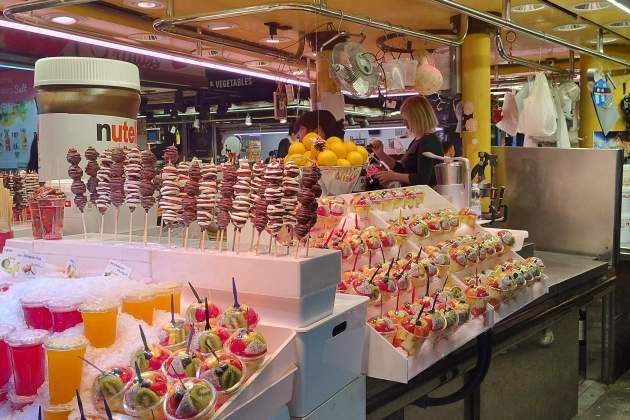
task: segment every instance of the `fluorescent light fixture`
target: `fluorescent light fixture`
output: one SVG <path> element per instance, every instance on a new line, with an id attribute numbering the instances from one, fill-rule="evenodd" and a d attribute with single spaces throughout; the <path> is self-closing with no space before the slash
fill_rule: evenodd
<path id="1" fill-rule="evenodd" d="M 250 114 L 248 113 L 245 118 L 245 125 L 247 126 L 251 126 L 252 124 L 252 119 Z"/>
<path id="2" fill-rule="evenodd" d="M 618 29 L 630 28 L 630 20 L 624 20 L 622 21 L 614 22 L 607 25 L 608 27 Z"/>
<path id="3" fill-rule="evenodd" d="M 257 132 L 245 132 L 241 133 L 237 132 L 231 134 L 235 135 L 250 136 L 275 135 L 273 134 L 286 134 L 289 132 L 286 130 L 282 131 Z M 346 132 L 351 131 L 362 131 L 371 130 L 394 129 L 405 129 L 405 126 L 376 126 L 368 128 L 355 128 L 345 129 Z"/>
<path id="4" fill-rule="evenodd" d="M 403 126 L 372 126 L 374 127 L 358 128 L 352 128 L 344 130 L 347 131 L 361 131 L 372 130 L 393 129 L 403 129 L 407 127 Z"/>
<path id="5" fill-rule="evenodd" d="M 142 9 L 152 9 L 156 10 L 158 9 L 162 9 L 166 6 L 161 1 L 151 0 L 127 0 L 123 3 L 132 7 Z"/>
<path id="6" fill-rule="evenodd" d="M 136 33 L 129 35 L 129 38 L 136 41 L 145 42 L 156 42 L 162 40 L 162 36 L 158 34 L 144 32 L 142 33 Z"/>
<path id="7" fill-rule="evenodd" d="M 539 11 L 545 8 L 544 4 L 535 3 L 531 3 L 529 4 L 525 4 L 511 7 L 511 11 L 514 13 L 530 13 Z"/>
<path id="8" fill-rule="evenodd" d="M 241 75 L 256 77 L 263 79 L 293 84 L 302 86 L 309 87 L 309 83 L 292 77 L 286 77 L 247 69 L 235 66 L 204 61 L 196 59 L 180 56 L 173 54 L 150 50 L 107 41 L 55 30 L 33 26 L 5 20 L 0 20 L 0 27 L 23 31 L 67 40 L 132 53 L 180 63 L 224 71 Z"/>
<path id="9" fill-rule="evenodd" d="M 618 37 L 607 35 L 606 34 L 603 38 L 603 43 L 606 44 L 612 43 L 618 41 L 619 39 Z M 592 44 L 597 44 L 598 41 L 597 38 L 587 41 Z"/>
<path id="10" fill-rule="evenodd" d="M 596 11 L 602 10 L 607 8 L 611 5 L 605 1 L 592 1 L 590 2 L 586 2 L 575 4 L 572 7 L 574 10 L 587 12 Z"/>
<path id="11" fill-rule="evenodd" d="M 219 31 L 233 29 L 239 27 L 236 24 L 228 22 L 212 22 L 207 26 L 209 30 L 215 31 Z"/>
<path id="12" fill-rule="evenodd" d="M 62 25 L 68 26 L 73 25 L 77 23 L 78 19 L 71 16 L 59 15 L 52 15 L 50 16 L 44 17 L 51 22 Z"/>
<path id="13" fill-rule="evenodd" d="M 6 69 L 19 70 L 30 71 L 34 71 L 34 67 L 21 66 L 17 65 L 7 64 L 1 64 L 0 62 L 0 69 Z"/>
<path id="14" fill-rule="evenodd" d="M 260 42 L 262 42 L 270 44 L 276 44 L 285 43 L 291 41 L 291 39 L 287 37 L 280 37 L 276 35 L 274 36 L 270 36 L 261 40 Z"/>
<path id="15" fill-rule="evenodd" d="M 622 0 L 607 0 L 608 2 L 609 3 L 615 6 L 623 11 L 628 14 L 630 14 L 630 2 Z"/>
<path id="16" fill-rule="evenodd" d="M 586 28 L 589 26 L 586 24 L 577 23 L 574 23 L 570 24 L 560 25 L 553 28 L 555 31 L 564 32 L 568 32 L 581 30 Z"/>
<path id="17" fill-rule="evenodd" d="M 286 118 L 282 118 L 278 121 L 282 124 L 286 124 L 287 123 L 287 119 Z"/>

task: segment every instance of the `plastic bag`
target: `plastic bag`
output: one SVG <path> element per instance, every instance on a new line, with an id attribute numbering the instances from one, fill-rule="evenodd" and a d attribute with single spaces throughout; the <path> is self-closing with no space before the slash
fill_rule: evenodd
<path id="1" fill-rule="evenodd" d="M 524 99 L 523 108 L 519 114 L 519 118 L 518 131 L 527 135 L 537 137 L 547 137 L 553 135 L 557 129 L 557 116 L 556 107 L 550 91 L 546 77 L 543 73 L 537 73 L 528 97 Z"/>
<path id="2" fill-rule="evenodd" d="M 517 134 L 518 128 L 519 113 L 518 110 L 515 96 L 513 92 L 505 92 L 504 99 L 502 109 L 502 119 L 495 125 L 499 128 L 511 136 L 515 136 Z"/>

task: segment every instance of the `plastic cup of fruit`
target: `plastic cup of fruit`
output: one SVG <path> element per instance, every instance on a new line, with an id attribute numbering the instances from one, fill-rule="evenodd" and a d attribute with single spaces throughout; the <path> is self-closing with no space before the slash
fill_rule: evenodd
<path id="1" fill-rule="evenodd" d="M 209 382 L 203 379 L 197 378 L 190 378 L 172 385 L 168 391 L 163 403 L 163 410 L 167 420 L 195 420 L 208 419 L 212 418 L 215 412 L 217 392 Z"/>
<path id="2" fill-rule="evenodd" d="M 465 300 L 467 304 L 469 304 L 471 311 L 471 316 L 476 317 L 485 314 L 487 309 L 486 305 L 489 299 L 489 295 L 487 291 L 482 287 L 477 287 L 473 286 L 466 289 L 464 295 Z"/>
<path id="3" fill-rule="evenodd" d="M 165 360 L 161 369 L 162 373 L 172 382 L 176 381 L 179 379 L 196 377 L 199 369 L 203 361 L 203 355 L 199 352 L 192 351 L 188 353 L 183 349 L 174 353 Z"/>
<path id="4" fill-rule="evenodd" d="M 416 325 L 415 319 L 409 320 L 401 325 L 398 326 L 393 341 L 394 346 L 402 349 L 410 356 L 415 355 L 422 345 L 431 334 L 431 330 L 426 320 L 421 318 Z"/>
<path id="5" fill-rule="evenodd" d="M 8 389 L 8 385 L 12 372 L 10 351 L 6 338 L 16 329 L 10 325 L 0 324 L 0 401 L 2 401 L 2 395 L 5 399 Z"/>
<path id="6" fill-rule="evenodd" d="M 173 295 L 174 311 L 176 314 L 180 314 L 181 304 L 181 300 L 182 284 L 177 282 L 162 282 L 151 285 L 156 294 L 155 303 L 155 309 L 167 312 L 170 312 L 170 301 L 171 295 Z"/>
<path id="7" fill-rule="evenodd" d="M 117 333 L 117 321 L 120 302 L 116 300 L 110 300 L 98 299 L 78 306 L 84 325 L 84 333 L 93 347 L 100 348 L 108 347 L 114 344 Z"/>
<path id="8" fill-rule="evenodd" d="M 459 325 L 462 325 L 467 322 L 470 318 L 470 306 L 466 303 L 457 303 L 455 306 L 455 311 L 457 312 L 458 322 Z"/>
<path id="9" fill-rule="evenodd" d="M 41 222 L 39 206 L 37 200 L 31 200 L 29 204 L 31 215 L 31 224 L 33 239 L 43 239 L 43 227 Z"/>
<path id="10" fill-rule="evenodd" d="M 163 402 L 167 393 L 168 385 L 166 376 L 162 373 L 158 371 L 142 372 L 142 384 L 136 378 L 127 388 L 123 396 L 123 407 L 126 414 L 132 417 L 146 419 L 164 419 Z"/>
<path id="11" fill-rule="evenodd" d="M 449 307 L 445 312 L 439 311 L 444 317 L 446 321 L 446 325 L 445 329 L 441 333 L 441 337 L 448 337 L 452 335 L 457 329 L 459 325 L 458 319 L 458 315 L 455 309 Z"/>
<path id="12" fill-rule="evenodd" d="M 217 352 L 218 360 L 212 355 L 205 359 L 199 370 L 199 378 L 206 380 L 213 385 L 217 392 L 217 406 L 219 407 L 225 403 L 243 384 L 247 375 L 244 364 L 239 359 L 232 355 L 224 352 Z"/>
<path id="13" fill-rule="evenodd" d="M 222 327 L 214 327 L 208 330 L 197 331 L 193 338 L 193 349 L 200 352 L 206 357 L 211 354 L 211 349 L 215 351 L 215 352 L 222 351 L 225 343 L 231 335 L 229 331 Z"/>
<path id="14" fill-rule="evenodd" d="M 205 326 L 206 315 L 205 314 L 205 302 L 194 302 L 187 307 L 186 314 L 186 320 L 192 324 L 194 324 L 197 329 L 203 329 Z M 219 316 L 221 312 L 219 307 L 212 302 L 208 301 L 208 313 L 209 323 L 212 325 L 217 325 Z"/>
<path id="15" fill-rule="evenodd" d="M 176 319 L 174 324 L 170 321 L 164 324 L 159 334 L 159 344 L 171 352 L 174 352 L 185 347 L 189 334 L 191 334 L 191 325 L 185 321 L 180 319 Z"/>
<path id="16" fill-rule="evenodd" d="M 247 371 L 251 373 L 255 372 L 262 364 L 268 351 L 266 342 L 260 333 L 253 331 L 249 331 L 245 329 L 239 329 L 233 333 L 225 344 L 226 350 L 231 354 L 237 357 L 245 366 Z"/>
<path id="17" fill-rule="evenodd" d="M 359 281 L 361 280 L 353 282 L 352 288 L 355 294 L 369 298 L 369 305 L 377 305 L 381 302 L 382 296 L 380 291 L 378 287 L 372 283 L 368 281 Z"/>
<path id="18" fill-rule="evenodd" d="M 259 319 L 258 314 L 246 304 L 242 304 L 237 308 L 230 306 L 225 310 L 219 319 L 218 325 L 227 329 L 231 332 L 233 332 L 241 328 L 245 328 L 249 330 L 254 330 L 258 323 Z"/>
<path id="19" fill-rule="evenodd" d="M 74 404 L 58 404 L 56 405 L 49 402 L 44 405 L 43 410 L 43 420 L 67 420 L 70 414 L 74 409 Z"/>
<path id="20" fill-rule="evenodd" d="M 113 367 L 105 369 L 106 375 L 100 374 L 95 378 L 92 388 L 93 402 L 95 407 L 104 407 L 103 400 L 107 400 L 108 405 L 113 412 L 124 414 L 123 400 L 123 396 L 129 385 L 131 385 L 134 374 L 131 368 L 125 367 Z"/>
<path id="21" fill-rule="evenodd" d="M 504 298 L 503 292 L 500 288 L 496 287 L 486 284 L 486 289 L 489 295 L 488 303 L 492 305 L 495 310 L 499 309 L 501 305 Z"/>
<path id="22" fill-rule="evenodd" d="M 15 331 L 7 336 L 6 341 L 9 347 L 12 363 L 14 390 L 15 396 L 24 396 L 29 397 L 37 394 L 38 388 L 45 382 L 45 353 L 43 345 L 50 333 L 45 330 L 35 330 L 29 329 Z"/>
<path id="23" fill-rule="evenodd" d="M 38 200 L 39 214 L 40 214 L 42 229 L 42 237 L 46 240 L 58 240 L 62 239 L 63 233 L 63 222 L 64 216 L 65 198 L 46 198 Z"/>
<path id="24" fill-rule="evenodd" d="M 403 310 L 397 310 L 393 309 L 386 312 L 385 316 L 390 319 L 391 319 L 394 324 L 396 325 L 400 325 L 409 320 L 409 315 Z"/>
<path id="25" fill-rule="evenodd" d="M 52 332 L 62 332 L 83 322 L 81 314 L 79 311 L 80 302 L 76 299 L 72 298 L 54 298 L 47 301 L 47 307 L 50 312 L 52 320 Z"/>
<path id="26" fill-rule="evenodd" d="M 122 312 L 127 313 L 137 319 L 145 321 L 147 324 L 152 325 L 155 306 L 155 301 L 156 295 L 154 290 L 145 290 L 124 296 L 122 300 Z"/>
<path id="27" fill-rule="evenodd" d="M 80 388 L 81 380 L 83 372 L 83 360 L 80 358 L 84 356 L 88 343 L 87 339 L 79 334 L 72 336 L 54 336 L 50 338 L 45 342 L 44 347 L 46 351 L 49 390 L 51 403 L 56 404 L 64 404 L 69 402 L 75 397 L 75 390 Z"/>
<path id="28" fill-rule="evenodd" d="M 153 371 L 159 371 L 162 367 L 164 361 L 170 357 L 172 353 L 167 349 L 162 346 L 150 344 L 149 347 L 151 354 L 148 359 L 143 347 L 141 347 L 133 353 L 130 364 L 130 366 L 135 366 L 136 362 L 142 372 Z"/>
<path id="29" fill-rule="evenodd" d="M 368 320 L 368 324 L 380 335 L 386 340 L 391 343 L 393 342 L 396 331 L 396 327 L 392 320 L 388 318 L 376 316 Z"/>
<path id="30" fill-rule="evenodd" d="M 428 323 L 430 319 L 430 322 L 432 333 L 435 337 L 434 343 L 437 343 L 437 339 L 443 336 L 446 331 L 447 327 L 447 321 L 442 312 L 436 311 L 435 312 L 428 314 L 424 316 Z"/>
<path id="31" fill-rule="evenodd" d="M 52 326 L 52 317 L 50 312 L 46 305 L 47 300 L 37 297 L 33 297 L 29 298 L 25 297 L 20 299 L 20 302 L 25 321 L 28 327 L 35 329 L 51 330 Z"/>

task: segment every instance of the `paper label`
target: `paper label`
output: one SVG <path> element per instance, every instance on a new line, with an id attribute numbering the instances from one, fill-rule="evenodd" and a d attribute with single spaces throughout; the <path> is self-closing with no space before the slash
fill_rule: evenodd
<path id="1" fill-rule="evenodd" d="M 133 119 L 103 115 L 52 113 L 50 114 L 40 114 L 38 118 L 39 134 L 39 176 L 41 181 L 46 181 L 54 179 L 68 179 L 67 171 L 66 152 L 69 148 L 75 148 L 81 153 L 89 146 L 93 147 L 99 152 L 114 146 L 136 145 L 137 141 L 137 121 Z"/>
<path id="2" fill-rule="evenodd" d="M 20 261 L 19 259 L 20 255 L 18 250 L 14 248 L 8 247 L 4 247 L 2 254 L 0 254 L 0 269 L 4 272 L 14 277 L 20 269 Z"/>
<path id="3" fill-rule="evenodd" d="M 31 254 L 32 253 L 25 252 L 19 257 L 21 272 L 22 275 L 29 277 L 40 275 L 44 273 L 45 267 L 45 259 L 43 256 Z"/>
<path id="4" fill-rule="evenodd" d="M 116 276 L 120 277 L 129 278 L 131 273 L 132 269 L 123 264 L 116 260 L 110 259 L 104 271 L 103 276 L 107 277 L 108 276 Z"/>

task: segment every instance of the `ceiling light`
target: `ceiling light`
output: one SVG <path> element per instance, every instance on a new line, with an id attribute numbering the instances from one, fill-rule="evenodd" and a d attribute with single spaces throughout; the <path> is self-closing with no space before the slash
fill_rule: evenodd
<path id="1" fill-rule="evenodd" d="M 596 1 L 587 2 L 575 4 L 571 7 L 575 10 L 588 12 L 602 10 L 607 8 L 611 5 L 605 1 L 600 2 Z"/>
<path id="2" fill-rule="evenodd" d="M 166 6 L 161 1 L 151 0 L 127 0 L 123 3 L 132 7 L 143 9 L 162 9 Z"/>
<path id="3" fill-rule="evenodd" d="M 76 24 L 78 21 L 78 19 L 74 17 L 70 16 L 60 15 L 49 15 L 44 17 L 46 18 L 46 19 L 56 24 L 65 25 L 67 26 Z"/>
<path id="4" fill-rule="evenodd" d="M 261 40 L 261 42 L 269 43 L 270 44 L 274 44 L 285 43 L 291 41 L 291 38 L 286 37 L 282 37 L 275 35 L 271 36 L 270 34 L 270 36 Z"/>
<path id="5" fill-rule="evenodd" d="M 514 13 L 527 13 L 536 12 L 541 10 L 545 8 L 544 4 L 535 3 L 531 3 L 529 4 L 525 4 L 512 7 L 511 11 Z"/>
<path id="6" fill-rule="evenodd" d="M 630 3 L 626 0 L 608 0 L 608 4 L 609 3 L 615 6 L 623 11 L 628 14 L 630 14 Z"/>
<path id="7" fill-rule="evenodd" d="M 614 22 L 607 25 L 609 27 L 618 29 L 623 28 L 630 28 L 630 20 L 622 20 L 624 21 Z"/>
<path id="8" fill-rule="evenodd" d="M 247 126 L 251 126 L 252 124 L 252 119 L 250 114 L 248 113 L 245 118 L 245 125 Z"/>
<path id="9" fill-rule="evenodd" d="M 220 31 L 225 30 L 234 29 L 238 27 L 236 24 L 228 22 L 212 22 L 207 26 L 209 30 L 216 31 Z"/>
<path id="10" fill-rule="evenodd" d="M 266 67 L 271 65 L 271 62 L 262 60 L 251 60 L 253 61 L 248 61 L 243 63 L 243 65 L 244 65 L 251 68 L 259 68 Z"/>
<path id="11" fill-rule="evenodd" d="M 95 46 L 133 53 L 145 56 L 201 67 L 225 71 L 236 74 L 249 76 L 286 83 L 296 84 L 305 87 L 309 87 L 309 82 L 289 77 L 251 70 L 237 66 L 206 61 L 175 54 L 156 51 L 124 44 L 107 41 L 55 30 L 4 20 L 0 20 L 0 27 L 23 31 L 37 34 Z"/>
<path id="12" fill-rule="evenodd" d="M 298 69 L 296 69 L 291 71 L 291 74 L 295 76 L 303 75 L 304 74 L 304 70 Z"/>
<path id="13" fill-rule="evenodd" d="M 603 37 L 603 43 L 606 44 L 613 43 L 619 40 L 619 39 L 620 38 L 608 35 Z M 597 38 L 587 41 L 592 44 L 597 44 L 598 41 Z"/>
<path id="14" fill-rule="evenodd" d="M 145 42 L 154 42 L 162 40 L 162 36 L 157 34 L 151 33 L 137 33 L 129 35 L 129 38 L 136 41 Z"/>
<path id="15" fill-rule="evenodd" d="M 570 24 L 560 25 L 553 28 L 556 31 L 565 32 L 576 31 L 584 29 L 588 27 L 588 25 L 586 24 L 577 23 L 574 23 Z"/>
<path id="16" fill-rule="evenodd" d="M 284 124 L 287 123 L 287 119 L 285 118 L 281 118 L 279 121 L 280 124 Z"/>

